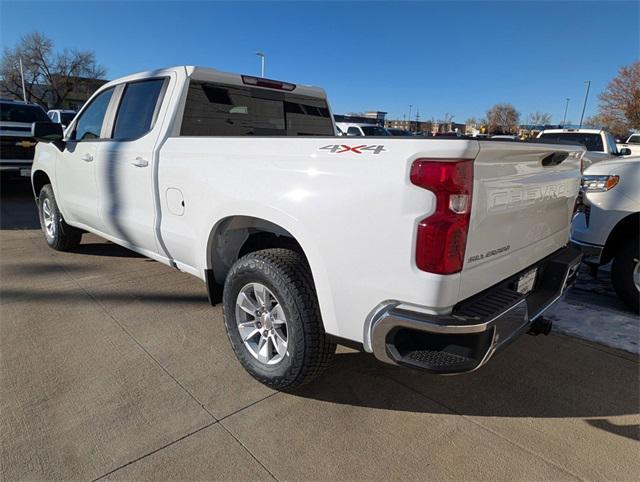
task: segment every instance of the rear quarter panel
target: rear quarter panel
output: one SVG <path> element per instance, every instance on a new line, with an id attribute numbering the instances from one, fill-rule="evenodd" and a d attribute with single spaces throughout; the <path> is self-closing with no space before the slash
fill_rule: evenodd
<path id="1" fill-rule="evenodd" d="M 445 311 L 458 300 L 459 274 L 445 277 L 421 272 L 414 265 L 416 223 L 433 210 L 434 195 L 409 183 L 409 169 L 412 161 L 419 157 L 458 158 L 473 158 L 478 150 L 477 141 L 459 140 L 368 138 L 354 141 L 343 138 L 201 138 L 171 137 L 165 143 L 160 153 L 159 176 L 163 236 L 171 255 L 203 274 L 208 265 L 208 243 L 210 234 L 215 225 L 229 216 L 252 216 L 275 223 L 290 232 L 300 243 L 310 263 L 326 330 L 333 334 L 361 342 L 365 318 L 380 302 L 393 299 L 431 308 L 434 312 Z M 186 208 L 183 216 L 169 215 L 164 194 L 168 188 L 179 189 L 184 195 Z M 383 145 L 384 150 L 378 154 L 368 151 L 331 152 L 326 146 L 339 145 L 357 146 L 362 145 Z"/>

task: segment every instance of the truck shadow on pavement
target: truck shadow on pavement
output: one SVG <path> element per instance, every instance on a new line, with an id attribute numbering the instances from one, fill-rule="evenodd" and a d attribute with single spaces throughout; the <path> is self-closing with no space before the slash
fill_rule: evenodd
<path id="1" fill-rule="evenodd" d="M 614 434 L 640 441 L 639 426 L 614 423 L 605 418 L 637 414 L 640 406 L 640 383 L 638 379 L 638 363 L 632 356 L 605 349 L 561 335 L 553 335 L 545 338 L 522 337 L 476 372 L 453 376 L 437 376 L 410 369 L 387 365 L 377 361 L 372 355 L 355 352 L 338 354 L 331 369 L 316 382 L 291 392 L 295 396 L 333 403 L 384 410 L 437 413 L 475 417 L 537 418 L 583 418 L 587 424 Z"/>

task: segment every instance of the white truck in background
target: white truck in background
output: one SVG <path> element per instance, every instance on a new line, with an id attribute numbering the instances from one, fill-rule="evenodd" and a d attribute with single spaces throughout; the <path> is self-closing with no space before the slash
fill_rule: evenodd
<path id="1" fill-rule="evenodd" d="M 584 254 L 586 264 L 597 267 L 611 263 L 611 278 L 613 287 L 618 295 L 633 312 L 640 313 L 640 158 L 635 158 L 606 161 L 593 165 L 584 171 L 581 189 L 577 204 L 577 211 L 572 223 L 571 241 L 580 247 Z"/>
<path id="2" fill-rule="evenodd" d="M 583 167 L 586 168 L 595 163 L 608 160 L 617 159 L 623 156 L 627 156 L 631 154 L 631 150 L 627 148 L 619 150 L 614 137 L 611 133 L 601 129 L 576 129 L 569 128 L 565 129 L 548 129 L 544 130 L 538 134 L 538 139 L 545 139 L 552 142 L 556 141 L 560 142 L 565 141 L 572 142 L 576 142 L 585 146 L 587 150 L 583 158 Z"/>
<path id="3" fill-rule="evenodd" d="M 336 122 L 339 132 L 346 136 L 352 137 L 367 136 L 371 137 L 388 136 L 392 134 L 386 129 L 376 124 L 351 123 L 349 122 Z"/>
<path id="4" fill-rule="evenodd" d="M 582 147 L 574 144 L 520 143 L 451 138 L 373 137 L 356 141 L 336 136 L 333 120 L 323 89 L 197 67 L 177 67 L 132 75 L 105 84 L 88 101 L 63 134 L 60 124 L 35 122 L 32 133 L 39 141 L 31 179 L 46 242 L 54 249 L 74 250 L 86 230 L 204 280 L 212 304 L 222 303 L 226 329 L 236 357 L 253 377 L 276 389 L 290 388 L 313 378 L 329 363 L 338 342 L 358 346 L 385 362 L 440 373 L 471 372 L 486 363 L 496 351 L 524 332 L 547 333 L 551 324 L 540 315 L 561 296 L 574 279 L 582 254 L 568 243 L 570 222 L 579 185 Z"/>
<path id="5" fill-rule="evenodd" d="M 629 136 L 625 143 L 617 144 L 618 150 L 621 151 L 624 149 L 630 149 L 630 155 L 635 156 L 640 156 L 640 133 L 634 133 Z"/>
<path id="6" fill-rule="evenodd" d="M 48 110 L 47 114 L 52 121 L 52 122 L 61 124 L 64 129 L 69 125 L 75 116 L 77 112 L 75 110 L 61 109 Z"/>

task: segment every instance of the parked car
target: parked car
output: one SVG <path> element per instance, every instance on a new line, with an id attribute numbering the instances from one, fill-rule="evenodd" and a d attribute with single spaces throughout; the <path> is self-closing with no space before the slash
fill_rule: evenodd
<path id="1" fill-rule="evenodd" d="M 46 113 L 53 122 L 61 124 L 63 127 L 63 129 L 66 128 L 76 115 L 76 111 L 70 110 L 54 109 L 56 110 L 50 110 Z"/>
<path id="2" fill-rule="evenodd" d="M 394 128 L 386 128 L 390 135 L 395 136 L 414 136 L 414 134 L 404 129 Z"/>
<path id="3" fill-rule="evenodd" d="M 538 134 L 538 138 L 553 141 L 569 141 L 576 142 L 585 146 L 587 151 L 583 158 L 584 167 L 586 168 L 593 163 L 614 159 L 631 154 L 629 149 L 618 150 L 614 136 L 605 130 L 597 129 L 548 129 L 542 131 Z"/>
<path id="4" fill-rule="evenodd" d="M 32 122 L 49 120 L 44 110 L 38 105 L 18 101 L 2 99 L 0 103 L 0 173 L 28 177 L 31 173 L 31 166 L 33 161 L 36 143 L 35 139 L 31 135 Z"/>
<path id="5" fill-rule="evenodd" d="M 516 135 L 502 134 L 500 135 L 493 135 L 489 138 L 496 140 L 506 140 L 515 141 L 519 140 L 518 136 Z"/>
<path id="6" fill-rule="evenodd" d="M 336 124 L 338 128 L 348 136 L 389 136 L 391 135 L 387 129 L 378 125 L 374 124 L 348 123 L 346 122 L 338 122 Z"/>
<path id="7" fill-rule="evenodd" d="M 594 164 L 584 171 L 580 195 L 577 204 L 577 211 L 572 223 L 571 241 L 580 247 L 585 255 L 585 262 L 596 267 L 607 264 L 612 261 L 611 276 L 613 287 L 620 298 L 633 310 L 639 312 L 640 274 L 640 258 L 639 254 L 640 238 L 640 157 L 622 160 L 606 161 Z"/>
<path id="8" fill-rule="evenodd" d="M 38 143 L 32 181 L 45 240 L 52 249 L 73 250 L 86 230 L 205 281 L 211 304 L 222 303 L 226 330 L 237 359 L 258 380 L 277 389 L 296 386 L 315 377 L 331 361 L 337 342 L 358 346 L 385 362 L 438 373 L 467 373 L 486 363 L 494 353 L 523 332 L 547 333 L 551 325 L 541 315 L 572 283 L 581 259 L 580 251 L 568 245 L 569 223 L 580 181 L 581 146 L 520 142 L 516 149 L 502 143 L 462 139 L 391 137 L 352 140 L 335 136 L 335 127 L 323 89 L 202 68 L 184 66 L 131 75 L 105 84 L 86 103 L 64 134 L 59 123 L 34 123 L 33 131 Z"/>
<path id="9" fill-rule="evenodd" d="M 629 149 L 630 153 L 628 154 L 635 156 L 640 154 L 640 133 L 635 133 L 630 135 L 626 141 L 622 144 L 617 144 L 618 149 L 621 153 L 623 149 Z"/>

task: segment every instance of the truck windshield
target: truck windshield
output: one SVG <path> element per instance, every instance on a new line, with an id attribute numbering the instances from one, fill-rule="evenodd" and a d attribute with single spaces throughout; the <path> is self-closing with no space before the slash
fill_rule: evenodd
<path id="1" fill-rule="evenodd" d="M 640 135 L 633 135 L 631 136 L 630 136 L 627 142 L 627 143 L 632 144 L 640 144 Z"/>
<path id="2" fill-rule="evenodd" d="M 604 151 L 604 147 L 601 135 L 597 133 L 561 132 L 555 133 L 543 133 L 539 137 L 547 140 L 570 141 L 579 143 L 585 146 L 588 151 L 602 152 Z"/>
<path id="3" fill-rule="evenodd" d="M 327 104 L 325 99 L 252 87 L 208 83 L 192 81 L 189 87 L 181 129 L 181 136 L 244 136 L 248 135 L 267 136 L 335 136 L 335 131 Z"/>
<path id="4" fill-rule="evenodd" d="M 0 121 L 5 122 L 30 123 L 38 121 L 41 122 L 50 122 L 50 119 L 41 107 L 34 105 L 6 103 L 0 103 Z"/>

